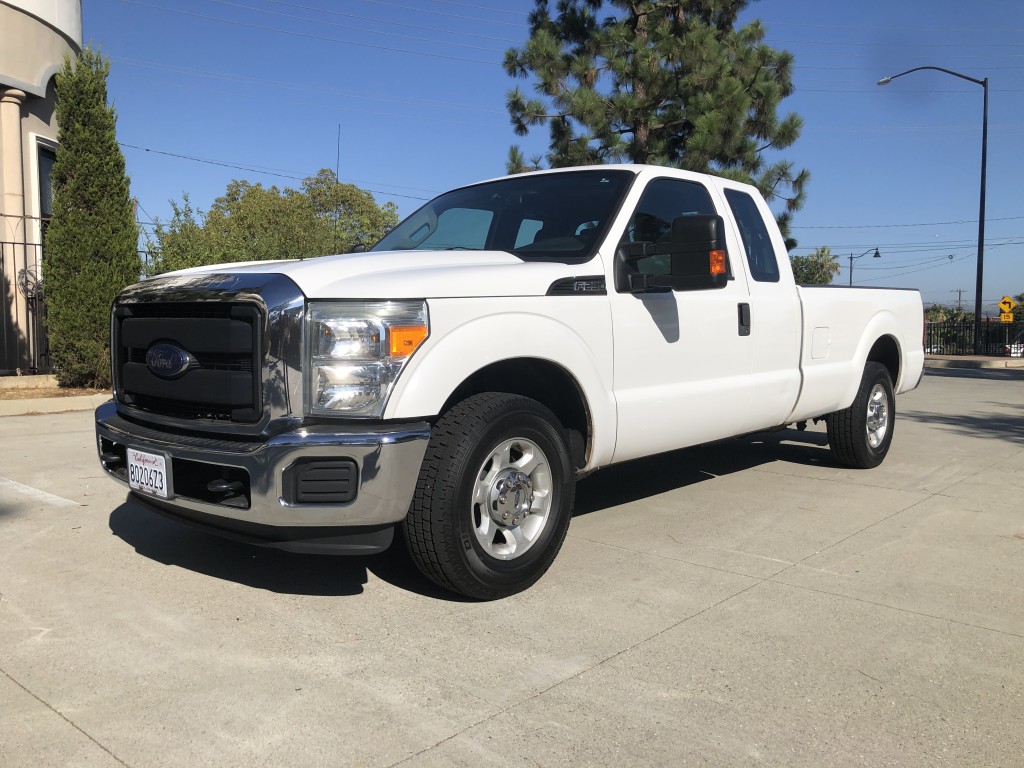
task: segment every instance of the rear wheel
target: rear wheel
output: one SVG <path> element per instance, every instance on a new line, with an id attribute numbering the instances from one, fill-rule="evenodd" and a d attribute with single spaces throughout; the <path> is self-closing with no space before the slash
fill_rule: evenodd
<path id="1" fill-rule="evenodd" d="M 878 466 L 884 459 L 890 447 L 895 424 L 895 401 L 892 383 L 887 369 L 879 363 L 868 362 L 865 367 L 858 393 L 853 403 L 849 408 L 829 414 L 826 418 L 827 431 L 832 455 L 841 465 L 858 468 L 872 468 Z"/>
<path id="2" fill-rule="evenodd" d="M 460 402 L 441 418 L 432 431 L 413 501 L 403 526 L 407 547 L 420 570 L 440 586 L 477 599 L 495 599 L 519 592 L 536 582 L 548 569 L 562 545 L 570 521 L 574 492 L 574 479 L 564 429 L 548 408 L 530 398 L 500 393 L 484 393 Z"/>

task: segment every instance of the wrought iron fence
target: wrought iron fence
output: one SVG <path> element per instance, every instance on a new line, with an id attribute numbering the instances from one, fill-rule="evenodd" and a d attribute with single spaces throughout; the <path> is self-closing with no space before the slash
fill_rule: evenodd
<path id="1" fill-rule="evenodd" d="M 973 355 L 975 351 L 975 324 L 973 320 L 966 322 L 930 322 L 926 324 L 925 341 L 925 350 L 927 354 L 943 355 Z M 1006 323 L 991 321 L 987 318 L 980 324 L 981 336 L 981 354 L 989 356 L 1021 356 L 1021 350 L 1024 345 L 1024 322 Z"/>
<path id="2" fill-rule="evenodd" d="M 45 329 L 45 308 L 40 277 L 41 245 L 32 243 L 0 240 L 0 375 L 32 374 L 49 370 L 49 352 Z"/>

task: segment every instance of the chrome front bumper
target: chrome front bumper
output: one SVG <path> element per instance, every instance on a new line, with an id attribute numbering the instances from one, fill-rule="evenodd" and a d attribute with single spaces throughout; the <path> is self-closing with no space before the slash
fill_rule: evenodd
<path id="1" fill-rule="evenodd" d="M 131 495 L 152 508 L 217 533 L 285 549 L 317 551 L 325 547 L 296 545 L 306 532 L 309 539 L 327 540 L 329 531 L 338 534 L 391 526 L 406 517 L 430 434 L 428 423 L 407 424 L 395 427 L 319 426 L 300 427 L 259 442 L 233 441 L 210 437 L 184 436 L 139 425 L 120 416 L 113 400 L 96 409 L 97 445 L 103 467 L 112 478 L 128 486 L 123 457 L 128 447 L 165 457 L 171 493 L 166 500 L 134 491 Z M 344 459 L 354 461 L 356 485 L 351 503 L 296 503 L 285 489 L 286 470 L 300 461 Z M 206 493 L 204 482 L 209 476 L 239 482 L 245 492 L 219 500 L 216 493 Z"/>

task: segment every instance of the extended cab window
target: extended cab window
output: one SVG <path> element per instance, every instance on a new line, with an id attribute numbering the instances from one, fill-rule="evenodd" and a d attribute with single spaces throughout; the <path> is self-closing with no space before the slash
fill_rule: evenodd
<path id="1" fill-rule="evenodd" d="M 757 282 L 777 282 L 781 279 L 774 248 L 771 242 L 770 236 L 761 214 L 754 200 L 750 195 L 735 189 L 725 189 L 725 196 L 738 225 L 743 243 L 751 276 Z"/>
<path id="2" fill-rule="evenodd" d="M 707 189 L 700 183 L 676 179 L 663 178 L 654 180 L 646 187 L 621 242 L 637 242 L 664 243 L 670 240 L 672 229 L 672 220 L 678 216 L 717 213 Z M 643 274 L 664 274 L 668 272 L 668 254 L 644 257 L 636 262 L 636 269 Z"/>

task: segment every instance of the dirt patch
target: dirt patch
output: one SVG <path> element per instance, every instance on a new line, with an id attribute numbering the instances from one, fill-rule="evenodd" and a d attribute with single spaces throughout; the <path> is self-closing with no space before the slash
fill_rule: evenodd
<path id="1" fill-rule="evenodd" d="M 44 388 L 8 388 L 0 389 L 0 400 L 15 400 L 41 398 L 58 398 L 87 395 L 109 394 L 109 390 L 100 390 L 88 388 L 72 388 L 46 387 Z"/>

